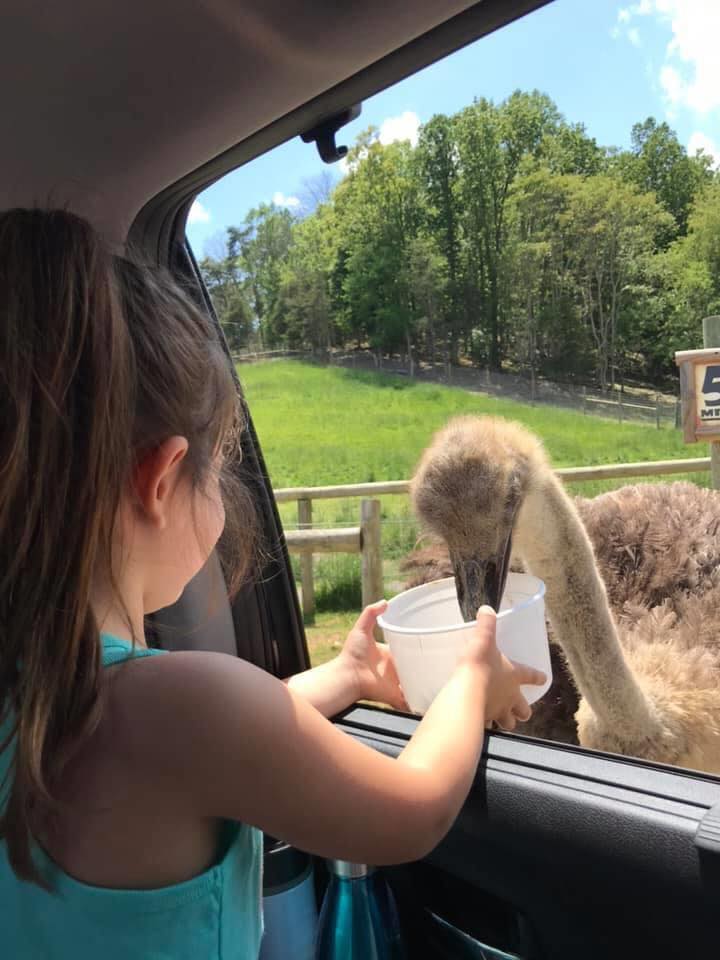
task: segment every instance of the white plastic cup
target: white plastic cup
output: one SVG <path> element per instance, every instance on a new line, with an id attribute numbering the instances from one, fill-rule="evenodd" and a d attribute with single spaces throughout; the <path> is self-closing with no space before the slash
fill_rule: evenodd
<path id="1" fill-rule="evenodd" d="M 393 657 L 406 700 L 414 713 L 423 714 L 450 677 L 475 626 L 463 621 L 457 598 L 455 579 L 451 577 L 421 585 L 399 594 L 389 601 L 386 611 L 378 620 Z M 544 672 L 548 681 L 542 686 L 523 686 L 521 690 L 529 703 L 534 703 L 546 693 L 552 684 L 550 653 L 544 611 L 545 584 L 539 579 L 530 575 L 510 572 L 497 619 L 497 641 L 499 649 L 511 660 L 528 665 Z"/>

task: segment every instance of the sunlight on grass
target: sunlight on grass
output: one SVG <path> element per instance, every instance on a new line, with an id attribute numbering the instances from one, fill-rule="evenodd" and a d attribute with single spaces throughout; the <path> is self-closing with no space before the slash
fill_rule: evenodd
<path id="1" fill-rule="evenodd" d="M 556 467 L 700 456 L 706 455 L 706 445 L 684 445 L 680 431 L 667 426 L 658 431 L 653 425 L 617 422 L 553 407 L 532 406 L 440 385 L 414 383 L 406 378 L 310 365 L 294 361 L 277 361 L 242 366 L 239 371 L 274 487 L 365 482 L 407 478 L 432 433 L 454 415 L 464 413 L 491 414 L 519 420 L 542 437 Z"/>

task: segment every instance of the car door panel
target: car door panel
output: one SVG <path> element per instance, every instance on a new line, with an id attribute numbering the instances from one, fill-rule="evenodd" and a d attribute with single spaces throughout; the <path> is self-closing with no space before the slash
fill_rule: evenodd
<path id="1" fill-rule="evenodd" d="M 713 945 L 717 895 L 715 853 L 698 851 L 694 841 L 699 824 L 720 797 L 720 784 L 713 778 L 511 736 L 489 735 L 474 787 L 452 831 L 424 863 L 389 870 L 410 940 L 418 947 L 432 935 L 431 911 L 482 943 L 528 958 L 702 957 Z M 344 730 L 371 746 L 395 756 L 412 733 L 416 720 L 360 707 L 342 719 Z"/>

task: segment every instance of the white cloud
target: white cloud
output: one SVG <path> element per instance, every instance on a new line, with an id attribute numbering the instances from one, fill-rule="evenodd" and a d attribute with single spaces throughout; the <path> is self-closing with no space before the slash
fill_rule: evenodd
<path id="1" fill-rule="evenodd" d="M 417 146 L 420 123 L 419 117 L 414 111 L 406 111 L 400 115 L 386 118 L 380 125 L 377 135 L 377 139 L 381 144 L 386 146 L 396 141 L 409 141 L 413 147 Z M 347 175 L 355 165 L 358 159 L 363 159 L 366 151 L 363 149 L 352 165 L 345 156 L 340 160 L 338 166 L 342 177 Z"/>
<path id="2" fill-rule="evenodd" d="M 628 27 L 628 23 L 632 20 L 634 8 L 621 8 L 618 12 L 616 25 L 610 29 L 610 34 L 613 40 L 619 40 L 624 35 L 634 47 L 641 47 L 640 31 L 635 27 Z"/>
<path id="3" fill-rule="evenodd" d="M 300 201 L 298 197 L 294 196 L 287 196 L 280 191 L 276 191 L 273 195 L 272 202 L 275 206 L 284 207 L 291 209 L 300 206 Z"/>
<path id="4" fill-rule="evenodd" d="M 664 62 L 660 74 L 660 82 L 671 107 L 686 107 L 700 114 L 707 114 L 720 109 L 720 58 L 717 53 L 717 45 L 720 34 L 720 4 L 714 0 L 642 0 L 618 12 L 618 21 L 626 24 L 634 17 L 651 16 L 670 30 L 671 36 L 666 48 Z"/>
<path id="5" fill-rule="evenodd" d="M 420 121 L 416 113 L 412 111 L 406 111 L 399 116 L 387 118 L 382 122 L 379 132 L 379 140 L 384 146 L 396 141 L 409 140 L 413 147 L 417 144 Z"/>
<path id="6" fill-rule="evenodd" d="M 675 105 L 682 101 L 684 94 L 684 84 L 682 78 L 677 69 L 672 66 L 664 65 L 660 72 L 660 84 L 670 104 Z"/>
<path id="7" fill-rule="evenodd" d="M 720 161 L 720 146 L 710 137 L 700 131 L 695 131 L 691 136 L 688 142 L 687 149 L 689 155 L 694 156 L 697 151 L 701 150 L 713 158 L 714 166 L 717 168 Z"/>
<path id="8" fill-rule="evenodd" d="M 211 219 L 211 214 L 208 209 L 203 206 L 198 200 L 195 200 L 190 209 L 188 217 L 188 223 L 192 224 L 197 223 L 208 223 Z"/>

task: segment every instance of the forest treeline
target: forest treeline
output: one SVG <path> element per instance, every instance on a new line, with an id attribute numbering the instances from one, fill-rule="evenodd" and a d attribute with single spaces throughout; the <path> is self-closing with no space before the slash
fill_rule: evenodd
<path id="1" fill-rule="evenodd" d="M 270 204 L 251 209 L 243 223 L 229 229 L 200 264 L 231 347 L 297 348 L 320 352 L 357 345 L 383 353 L 408 352 L 416 360 L 457 362 L 462 357 L 493 369 L 515 369 L 558 378 L 593 378 L 602 388 L 631 377 L 658 384 L 673 371 L 673 351 L 702 346 L 701 317 L 720 312 L 720 179 L 708 154 L 689 155 L 669 126 L 650 117 L 632 128 L 630 150 L 599 146 L 582 124 L 567 123 L 548 95 L 518 91 L 499 104 L 481 98 L 453 115 L 436 115 L 420 128 L 416 147 L 405 141 L 382 145 L 373 127 L 361 134 L 349 152 L 347 174 L 336 184 L 328 177 L 306 185 L 308 196 L 299 212 Z"/>

